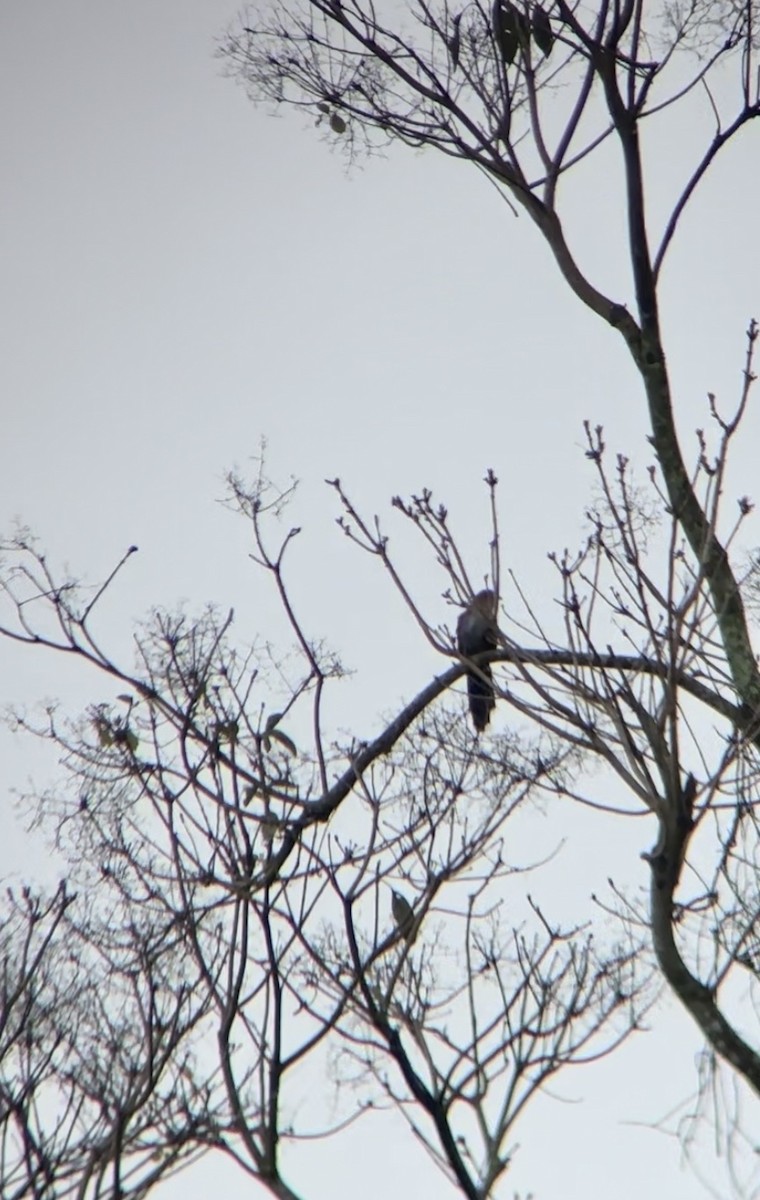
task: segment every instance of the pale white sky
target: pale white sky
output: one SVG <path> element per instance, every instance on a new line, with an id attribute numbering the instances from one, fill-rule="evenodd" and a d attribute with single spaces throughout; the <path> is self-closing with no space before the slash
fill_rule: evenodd
<path id="1" fill-rule="evenodd" d="M 400 523 L 388 507 L 391 496 L 430 486 L 449 507 L 477 578 L 488 569 L 485 468 L 498 473 L 505 560 L 533 596 L 546 595 L 552 578 L 545 552 L 578 542 L 593 478 L 582 452 L 582 419 L 605 424 L 608 442 L 644 467 L 650 460 L 641 397 L 622 345 L 569 295 L 526 217 L 515 218 L 476 172 L 428 153 L 396 152 L 348 172 L 305 117 L 255 110 L 213 57 L 214 40 L 236 13 L 218 0 L 38 3 L 6 0 L 0 12 L 0 145 L 4 182 L 0 192 L 1 352 L 0 528 L 19 516 L 37 532 L 53 559 L 94 580 L 104 577 L 130 543 L 140 546 L 101 615 L 101 634 L 129 660 L 132 623 L 154 604 L 235 605 L 239 637 L 283 634 L 274 598 L 262 590 L 248 559 L 247 530 L 219 505 L 226 468 L 246 465 L 265 435 L 273 477 L 303 481 L 291 520 L 304 526 L 293 564 L 293 586 L 314 634 L 326 636 L 357 675 L 344 683 L 330 718 L 364 738 L 441 667 L 373 562 L 354 551 L 335 527 L 336 504 L 323 480 L 338 474 L 364 510 L 385 512 L 390 530 Z M 681 1169 L 678 1143 L 635 1122 L 655 1121 L 694 1090 L 698 1039 L 667 1002 L 652 1020 L 653 1029 L 600 1067 L 560 1079 L 558 1100 L 534 1106 L 516 1133 L 522 1148 L 500 1192 L 600 1199 L 702 1195 L 694 1177 Z M 705 392 L 736 396 L 748 318 L 760 314 L 757 220 L 758 142 L 754 131 L 729 150 L 686 219 L 666 275 L 664 319 L 683 429 L 706 423 Z M 378 1129 L 369 1121 L 338 1142 L 292 1151 L 293 1183 L 308 1199 L 447 1191 L 402 1123 L 394 1119 Z M 621 270 L 619 198 L 604 171 L 588 168 L 572 196 L 572 224 L 581 261 L 600 285 L 629 301 L 627 274 Z M 0 643 L 0 703 L 58 695 L 69 710 L 111 695 L 70 665 Z M 639 856 L 654 834 L 643 822 L 612 828 L 580 819 L 577 855 L 587 864 L 582 893 L 603 885 L 613 861 L 644 885 L 647 871 Z M 711 117 L 697 102 L 650 147 L 659 172 L 655 210 Z M 450 620 L 434 569 L 399 529 L 399 552 L 432 619 Z M 53 769 L 36 751 L 3 735 L 6 791 Z M 738 496 L 757 487 L 758 418 L 752 413 L 729 481 Z M 44 868 L 24 857 L 30 844 L 9 827 L 0 864 L 14 877 Z M 205 1195 L 209 1177 L 204 1169 L 175 1187 L 176 1195 Z M 229 1196 L 251 1194 L 241 1176 Z"/>

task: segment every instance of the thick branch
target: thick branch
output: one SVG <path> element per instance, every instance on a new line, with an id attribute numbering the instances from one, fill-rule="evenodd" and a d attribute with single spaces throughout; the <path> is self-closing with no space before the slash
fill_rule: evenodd
<path id="1" fill-rule="evenodd" d="M 659 841 L 653 852 L 646 856 L 651 866 L 651 923 L 654 951 L 663 974 L 710 1044 L 720 1056 L 732 1065 L 760 1096 L 760 1056 L 743 1040 L 721 1012 L 717 1004 L 715 991 L 701 983 L 689 970 L 676 945 L 673 925 L 674 897 L 686 844 L 692 829 L 690 814 L 681 803 L 669 808 L 667 816 L 661 817 Z"/>
<path id="2" fill-rule="evenodd" d="M 671 393 L 659 323 L 656 278 L 649 249 L 644 206 L 644 184 L 636 114 L 625 108 L 617 87 L 613 59 L 601 59 L 599 68 L 610 112 L 621 142 L 626 178 L 630 254 L 641 326 L 641 339 L 632 340 L 621 327 L 645 386 L 652 432 L 652 441 L 664 478 L 673 512 L 685 534 L 708 583 L 730 671 L 736 687 L 745 703 L 755 710 L 760 707 L 760 680 L 750 639 L 741 594 L 725 551 L 696 496 L 683 461 L 674 419 Z"/>
<path id="3" fill-rule="evenodd" d="M 284 864 L 300 843 L 303 830 L 315 823 L 326 822 L 351 792 L 362 775 L 374 762 L 390 752 L 410 726 L 435 699 L 455 683 L 466 671 L 465 665 L 457 664 L 441 675 L 434 678 L 373 741 L 364 744 L 355 756 L 351 765 L 335 782 L 326 794 L 314 803 L 306 807 L 301 817 L 289 826 L 278 852 L 267 863 L 264 871 L 250 882 L 253 888 L 259 888 L 272 882 L 280 873 Z M 599 654 L 595 652 L 583 653 L 550 649 L 533 650 L 511 647 L 479 655 L 471 661 L 485 663 L 502 662 L 538 666 L 565 666 L 579 669 L 612 670 L 664 679 L 682 688 L 750 735 L 754 727 L 743 710 L 690 676 L 673 670 L 668 664 L 636 655 Z"/>

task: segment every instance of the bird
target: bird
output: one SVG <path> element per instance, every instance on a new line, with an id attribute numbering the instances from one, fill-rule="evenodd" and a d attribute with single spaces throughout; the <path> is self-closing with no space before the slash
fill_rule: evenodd
<path id="1" fill-rule="evenodd" d="M 407 942 L 411 943 L 416 935 L 414 911 L 408 900 L 398 891 L 392 890 L 392 913 L 398 929 Z"/>
<path id="2" fill-rule="evenodd" d="M 476 594 L 458 618 L 457 627 L 457 646 L 459 653 L 466 657 L 471 658 L 496 647 L 498 634 L 496 615 L 498 601 L 495 591 L 485 589 Z M 495 704 L 495 698 L 490 664 L 481 664 L 475 672 L 468 672 L 467 679 L 470 712 L 476 733 L 482 732 L 488 724 Z"/>

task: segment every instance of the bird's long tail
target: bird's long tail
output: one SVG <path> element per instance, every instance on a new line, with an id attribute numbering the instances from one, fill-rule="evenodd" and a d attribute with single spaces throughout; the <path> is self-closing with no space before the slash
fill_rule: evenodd
<path id="1" fill-rule="evenodd" d="M 480 670 L 478 674 L 468 674 L 467 681 L 470 712 L 476 732 L 482 732 L 489 722 L 492 709 L 495 705 L 495 698 L 490 667 L 486 664 Z"/>

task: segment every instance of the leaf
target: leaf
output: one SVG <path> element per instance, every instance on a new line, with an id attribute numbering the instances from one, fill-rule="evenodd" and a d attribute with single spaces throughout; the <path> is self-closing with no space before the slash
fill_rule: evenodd
<path id="1" fill-rule="evenodd" d="M 535 41 L 544 56 L 548 57 L 552 50 L 555 38 L 551 26 L 550 20 L 544 9 L 536 4 L 532 16 L 532 30 Z"/>
<path id="2" fill-rule="evenodd" d="M 408 900 L 400 893 L 393 889 L 392 896 L 392 913 L 398 929 L 404 938 L 411 943 L 416 935 L 416 926 L 414 910 Z"/>
<path id="3" fill-rule="evenodd" d="M 501 119 L 495 133 L 495 137 L 504 141 L 506 144 L 509 140 L 511 125 L 511 109 L 507 103 Z"/>
<path id="4" fill-rule="evenodd" d="M 100 745 L 104 747 L 109 747 L 113 745 L 115 740 L 113 731 L 107 720 L 103 716 L 99 716 L 94 719 L 94 723 Z"/>
<path id="5" fill-rule="evenodd" d="M 317 103 L 316 107 L 319 112 L 327 115 L 330 111 L 330 105 L 325 101 L 321 101 Z"/>
<path id="6" fill-rule="evenodd" d="M 268 717 L 265 726 L 265 733 L 269 733 L 279 722 L 282 719 L 283 713 L 275 712 Z"/>
<path id="7" fill-rule="evenodd" d="M 462 17 L 462 13 L 460 13 L 453 18 L 453 33 L 448 43 L 448 47 L 451 59 L 452 70 L 456 70 L 459 63 L 461 45 L 460 28 L 460 24 Z"/>
<path id="8" fill-rule="evenodd" d="M 342 134 L 346 132 L 347 126 L 343 118 L 337 113 L 333 112 L 330 117 L 330 126 L 333 131 L 338 134 Z"/>
<path id="9" fill-rule="evenodd" d="M 520 37 L 519 15 L 512 5 L 506 0 L 494 0 L 492 13 L 493 29 L 501 55 L 506 65 L 512 65 L 519 47 Z"/>
<path id="10" fill-rule="evenodd" d="M 259 828 L 263 839 L 269 846 L 277 834 L 279 829 L 279 822 L 272 818 L 266 818 L 259 823 Z"/>

